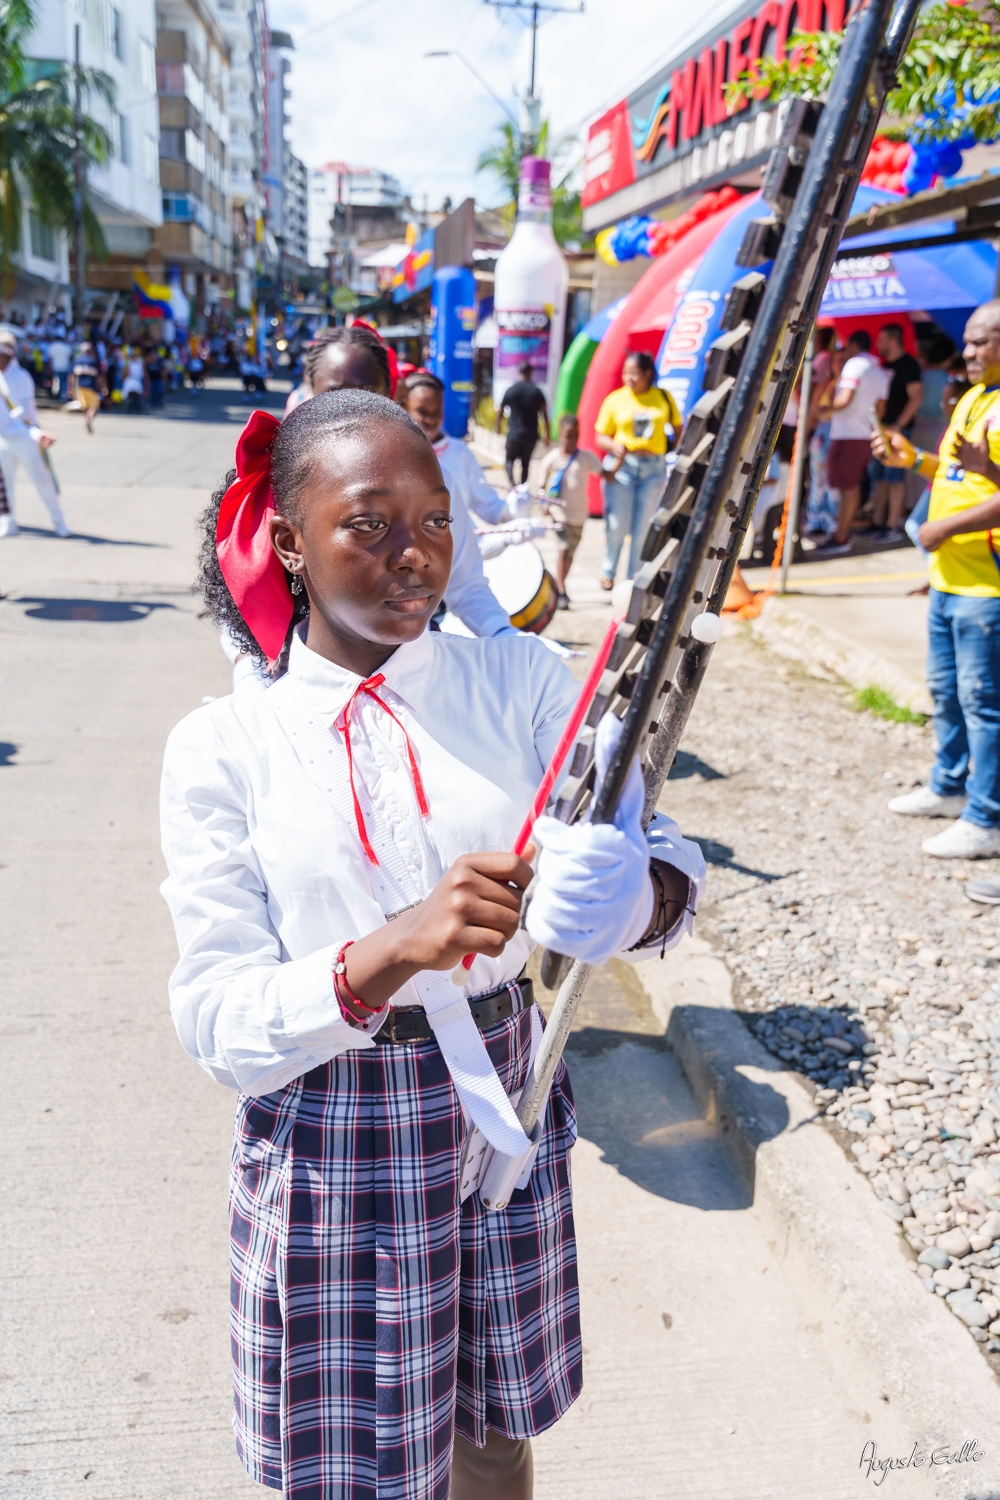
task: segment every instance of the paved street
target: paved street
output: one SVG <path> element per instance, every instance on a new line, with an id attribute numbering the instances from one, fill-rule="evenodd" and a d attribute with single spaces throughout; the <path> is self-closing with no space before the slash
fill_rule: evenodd
<path id="1" fill-rule="evenodd" d="M 182 400 L 193 416 L 101 417 L 91 439 L 77 417 L 51 415 L 73 541 L 52 538 L 36 498 L 18 497 L 23 536 L 0 543 L 3 720 L 0 724 L 0 898 L 4 917 L 3 1296 L 0 1306 L 0 1407 L 5 1438 L 0 1493 L 11 1500 L 57 1500 L 80 1492 L 106 1500 L 224 1500 L 257 1492 L 236 1463 L 228 1422 L 226 1179 L 233 1100 L 183 1056 L 169 1021 L 164 984 L 173 960 L 173 935 L 160 897 L 156 796 L 163 739 L 179 717 L 228 688 L 229 669 L 190 589 L 196 544 L 192 521 L 228 460 L 245 411 L 234 388 Z M 857 1462 L 874 1414 L 857 1409 L 827 1371 L 820 1328 L 782 1280 L 781 1266 L 664 1041 L 636 973 L 622 965 L 604 973 L 589 995 L 571 1057 L 582 1134 L 574 1159 L 584 1301 L 585 1393 L 575 1409 L 537 1444 L 537 1500 L 657 1500 L 661 1497 L 832 1500 L 868 1492 Z M 588 574 L 597 542 L 591 535 L 570 591 L 581 607 L 556 619 L 556 634 L 585 646 L 595 639 L 608 609 Z M 712 834 L 711 730 L 700 724 L 697 774 L 682 786 L 702 837 Z M 767 864 L 755 834 L 747 865 Z"/>

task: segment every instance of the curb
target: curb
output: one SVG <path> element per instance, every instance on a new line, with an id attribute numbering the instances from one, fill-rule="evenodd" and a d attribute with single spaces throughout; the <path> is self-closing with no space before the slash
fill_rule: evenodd
<path id="1" fill-rule="evenodd" d="M 801 662 L 823 676 L 836 676 L 859 690 L 872 685 L 883 689 L 898 705 L 929 716 L 933 710 L 932 701 L 924 682 L 911 676 L 900 667 L 828 627 L 819 624 L 799 612 L 783 598 L 773 597 L 766 602 L 760 615 L 749 622 L 754 633 L 775 653 Z"/>
<path id="2" fill-rule="evenodd" d="M 636 970 L 707 1119 L 719 1126 L 727 1153 L 743 1179 L 772 1248 L 796 1291 L 808 1328 L 821 1333 L 825 1351 L 855 1407 L 870 1421 L 880 1454 L 907 1455 L 916 1443 L 922 1455 L 944 1444 L 950 1451 L 975 1438 L 986 1454 L 979 1463 L 952 1470 L 940 1467 L 907 1470 L 906 1497 L 924 1493 L 953 1497 L 991 1493 L 1000 1480 L 1000 1452 L 995 1439 L 1000 1390 L 991 1369 L 964 1328 L 937 1297 L 930 1296 L 907 1264 L 914 1256 L 867 1184 L 818 1117 L 808 1090 L 755 1040 L 732 1007 L 730 975 L 705 941 L 689 938 L 662 964 L 646 963 Z"/>

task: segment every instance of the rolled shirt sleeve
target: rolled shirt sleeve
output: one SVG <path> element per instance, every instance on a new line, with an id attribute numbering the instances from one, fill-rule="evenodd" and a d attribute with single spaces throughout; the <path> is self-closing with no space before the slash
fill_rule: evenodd
<path id="1" fill-rule="evenodd" d="M 345 933 L 307 956 L 292 960 L 284 951 L 269 914 L 265 884 L 256 861 L 247 824 L 245 794 L 219 740 L 207 756 L 204 732 L 192 734 L 187 720 L 177 728 L 168 740 L 161 789 L 162 845 L 169 874 L 161 889 L 173 918 L 180 954 L 169 984 L 171 1014 L 184 1049 L 217 1081 L 253 1096 L 270 1093 L 349 1048 L 374 1046 L 371 1036 L 343 1020 L 334 992 L 331 969 L 341 943 L 354 934 Z"/>
<path id="2" fill-rule="evenodd" d="M 459 500 L 452 505 L 453 563 L 446 593 L 447 606 L 475 636 L 489 637 L 514 630 L 509 618 L 486 581 L 481 557 L 467 507 Z"/>
<path id="3" fill-rule="evenodd" d="M 490 525 L 498 524 L 511 519 L 511 513 L 506 500 L 489 483 L 479 463 L 465 444 L 458 442 L 455 448 L 467 505 L 481 520 Z"/>

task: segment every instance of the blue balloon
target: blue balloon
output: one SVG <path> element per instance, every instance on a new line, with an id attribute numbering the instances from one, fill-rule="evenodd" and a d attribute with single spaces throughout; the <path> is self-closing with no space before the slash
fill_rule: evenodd
<path id="1" fill-rule="evenodd" d="M 640 254 L 645 255 L 649 254 L 648 230 L 652 221 L 646 216 L 632 216 L 621 222 L 615 229 L 609 240 L 609 245 L 619 263 L 630 260 Z"/>
<path id="2" fill-rule="evenodd" d="M 927 159 L 914 155 L 909 162 L 902 175 L 902 185 L 906 193 L 911 195 L 925 190 L 929 188 L 934 175 L 934 170 L 931 164 Z"/>
<path id="3" fill-rule="evenodd" d="M 954 143 L 947 143 L 937 149 L 933 158 L 934 169 L 938 175 L 949 179 L 961 172 L 963 157 L 961 149 Z"/>

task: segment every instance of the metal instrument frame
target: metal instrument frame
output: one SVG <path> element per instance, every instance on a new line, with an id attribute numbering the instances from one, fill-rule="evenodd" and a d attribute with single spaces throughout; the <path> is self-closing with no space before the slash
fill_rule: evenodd
<path id="1" fill-rule="evenodd" d="M 694 615 L 720 612 L 746 535 L 884 103 L 917 18 L 920 0 L 869 0 L 851 18 L 825 104 L 798 98 L 789 102 L 781 135 L 765 174 L 761 197 L 771 213 L 750 222 L 737 260 L 748 272 L 730 290 L 719 335 L 710 347 L 703 393 L 685 420 L 676 462 L 646 537 L 630 600 L 554 813 L 562 821 L 613 821 L 630 766 L 639 755 L 645 780 L 644 824 L 653 815 L 713 649 L 692 636 Z M 529 1135 L 543 1109 L 592 968 L 547 952 L 542 961 L 542 982 L 560 992 L 516 1112 Z M 594 741 L 597 725 L 608 710 L 624 719 L 624 730 L 596 799 L 594 795 Z M 769 276 L 754 268 L 774 260 Z"/>

